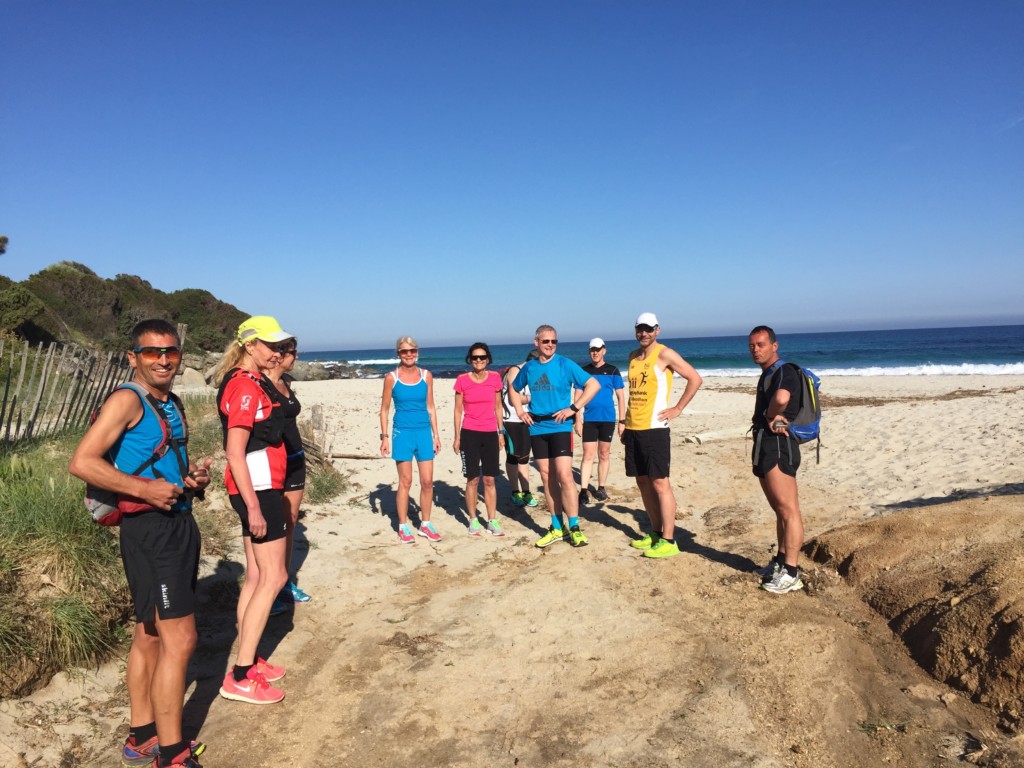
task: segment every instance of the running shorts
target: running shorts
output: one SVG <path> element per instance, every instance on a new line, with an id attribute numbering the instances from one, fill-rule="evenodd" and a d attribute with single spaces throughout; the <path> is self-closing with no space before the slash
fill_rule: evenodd
<path id="1" fill-rule="evenodd" d="M 306 463 L 304 451 L 288 457 L 286 468 L 284 491 L 293 491 L 304 490 L 306 479 Z"/>
<path id="2" fill-rule="evenodd" d="M 261 539 L 253 539 L 253 543 L 265 543 L 286 537 L 286 514 L 283 502 L 283 491 L 279 489 L 256 491 L 261 511 L 267 523 L 267 532 L 265 537 Z M 229 496 L 231 505 L 238 515 L 242 525 L 242 537 L 252 537 L 248 522 L 248 510 L 240 494 Z"/>
<path id="3" fill-rule="evenodd" d="M 670 471 L 670 431 L 667 427 L 656 429 L 636 430 L 626 429 L 623 433 L 623 441 L 625 448 L 625 468 L 627 477 L 648 477 L 654 479 L 668 478 Z"/>
<path id="4" fill-rule="evenodd" d="M 520 465 L 529 463 L 531 447 L 531 441 L 528 424 L 518 422 L 505 422 L 504 426 L 506 438 L 505 442 L 506 456 L 507 463 Z"/>
<path id="5" fill-rule="evenodd" d="M 531 445 L 534 458 L 538 460 L 567 456 L 571 457 L 573 453 L 573 439 L 574 433 L 569 431 L 537 435 L 532 435 L 531 440 Z"/>
<path id="6" fill-rule="evenodd" d="M 755 432 L 752 453 L 753 474 L 760 478 L 766 477 L 767 473 L 777 466 L 784 474 L 795 477 L 801 462 L 801 455 L 799 445 L 796 440 L 784 435 L 774 434 L 767 430 L 760 430 Z"/>
<path id="7" fill-rule="evenodd" d="M 393 429 L 392 442 L 392 458 L 397 462 L 409 462 L 414 458 L 418 461 L 432 461 L 435 455 L 431 428 L 420 428 L 418 429 Z"/>
<path id="8" fill-rule="evenodd" d="M 488 477 L 496 477 L 499 473 L 499 444 L 497 432 L 486 432 L 464 429 L 460 430 L 460 450 L 463 476 L 469 479 L 478 477 L 481 473 Z"/>
<path id="9" fill-rule="evenodd" d="M 615 431 L 615 422 L 590 422 L 584 421 L 582 433 L 582 442 L 611 442 Z"/>
<path id="10" fill-rule="evenodd" d="M 122 560 L 133 601 L 137 620 L 141 622 L 155 621 L 157 613 L 161 619 L 183 618 L 194 613 L 201 539 L 199 530 L 191 512 L 169 512 L 161 510 L 150 510 L 125 515 L 120 526 L 120 547 Z"/>

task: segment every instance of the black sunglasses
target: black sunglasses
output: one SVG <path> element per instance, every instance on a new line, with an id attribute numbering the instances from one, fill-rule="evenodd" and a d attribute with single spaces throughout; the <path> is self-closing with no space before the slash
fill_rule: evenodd
<path id="1" fill-rule="evenodd" d="M 557 339 L 543 339 L 538 341 L 541 344 L 559 345 L 557 344 L 559 343 Z"/>
<path id="2" fill-rule="evenodd" d="M 470 361 L 488 361 L 490 358 L 486 355 L 472 355 L 469 357 Z"/>

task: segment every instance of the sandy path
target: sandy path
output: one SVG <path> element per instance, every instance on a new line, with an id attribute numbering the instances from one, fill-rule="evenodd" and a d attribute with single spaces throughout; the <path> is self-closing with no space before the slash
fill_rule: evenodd
<path id="1" fill-rule="evenodd" d="M 501 539 L 465 536 L 458 461 L 449 448 L 437 463 L 435 521 L 445 540 L 401 547 L 393 533 L 393 465 L 389 460 L 338 461 L 354 485 L 343 499 L 307 510 L 302 584 L 316 599 L 273 623 L 267 650 L 288 669 L 284 704 L 254 708 L 215 697 L 233 637 L 230 588 L 210 588 L 188 713 L 208 744 L 205 768 L 276 766 L 759 766 L 946 766 L 983 741 L 988 765 L 1023 765 L 1020 744 L 996 728 L 993 714 L 926 675 L 887 626 L 833 570 L 808 563 L 808 592 L 776 598 L 758 590 L 749 570 L 767 560 L 774 522 L 746 463 L 750 444 L 742 439 L 752 402 L 752 381 L 736 380 L 707 384 L 673 435 L 673 468 L 686 554 L 664 561 L 646 561 L 628 546 L 642 514 L 636 489 L 622 474 L 621 446 L 614 445 L 609 501 L 583 513 L 590 546 L 578 550 L 559 543 L 541 552 L 531 545 L 549 523 L 541 507 L 527 514 L 502 501 L 508 535 Z M 822 464 L 806 459 L 800 478 L 808 536 L 951 496 L 980 497 L 1019 484 L 1024 383 L 1019 377 L 833 380 Z M 64 684 L 68 725 L 50 724 L 66 740 L 87 721 L 79 765 L 109 765 L 124 722 L 123 694 L 109 670 L 98 679 Z M 379 382 L 311 382 L 300 385 L 304 403 L 321 402 L 338 451 L 375 453 Z M 13 749 L 31 766 L 42 741 L 9 726 L 51 706 L 40 703 L 43 692 L 0 715 L 0 739 L 19 738 Z M 444 446 L 450 446 L 452 426 L 447 384 L 437 387 Z M 949 435 L 968 430 L 970 450 Z M 700 444 L 683 442 L 692 433 L 712 436 Z"/>

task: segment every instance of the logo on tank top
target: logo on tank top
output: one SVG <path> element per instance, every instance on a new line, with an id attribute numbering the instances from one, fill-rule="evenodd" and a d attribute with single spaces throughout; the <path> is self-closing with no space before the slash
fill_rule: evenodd
<path id="1" fill-rule="evenodd" d="M 250 409 L 252 397 L 251 395 L 243 395 L 240 402 L 240 410 L 244 411 L 248 411 Z"/>

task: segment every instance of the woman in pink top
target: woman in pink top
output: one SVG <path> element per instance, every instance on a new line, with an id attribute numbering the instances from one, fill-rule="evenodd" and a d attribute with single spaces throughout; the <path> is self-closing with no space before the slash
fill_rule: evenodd
<path id="1" fill-rule="evenodd" d="M 496 515 L 496 497 L 495 478 L 499 472 L 499 458 L 503 434 L 502 385 L 501 378 L 496 372 L 486 370 L 492 358 L 488 345 L 479 341 L 470 347 L 465 360 L 472 370 L 459 376 L 454 385 L 455 397 L 454 424 L 455 430 L 454 451 L 461 455 L 463 474 L 467 480 L 465 495 L 470 535 L 479 536 L 484 529 L 476 514 L 479 478 L 482 469 L 484 481 L 484 498 L 487 516 L 486 530 L 494 536 L 503 536 L 504 532 Z"/>

